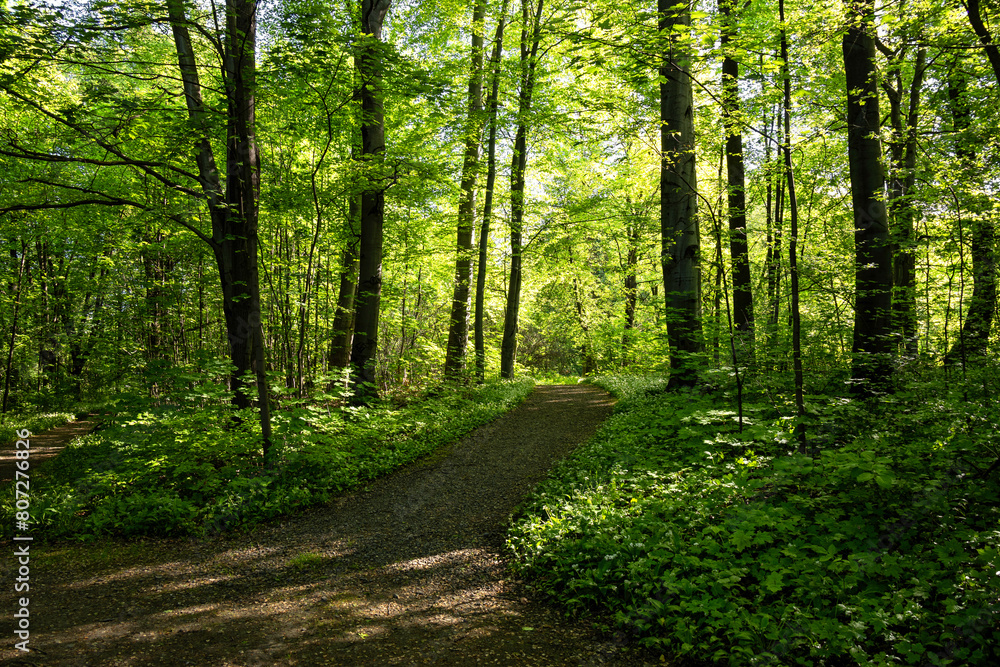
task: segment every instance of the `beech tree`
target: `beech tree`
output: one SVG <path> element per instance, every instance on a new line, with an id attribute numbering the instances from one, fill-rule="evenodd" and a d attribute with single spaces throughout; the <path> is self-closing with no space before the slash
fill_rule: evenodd
<path id="1" fill-rule="evenodd" d="M 537 9 L 531 14 L 528 0 L 522 0 L 522 27 L 520 47 L 520 89 L 518 101 L 517 127 L 512 156 L 510 193 L 511 201 L 510 237 L 511 247 L 509 278 L 501 353 L 501 377 L 509 378 L 513 376 L 516 353 L 522 283 L 523 249 L 523 225 L 527 156 L 527 143 L 530 124 L 529 114 L 536 81 L 537 59 L 542 27 L 541 22 L 544 0 L 538 0 Z"/>
<path id="2" fill-rule="evenodd" d="M 496 174 L 496 155 L 501 57 L 503 49 L 503 38 L 507 15 L 507 0 L 505 0 L 497 23 L 490 62 L 491 66 L 491 90 L 487 104 L 488 126 L 487 155 L 487 172 L 482 219 L 479 237 L 474 328 L 476 367 L 476 377 L 481 383 L 485 378 L 486 359 L 485 340 L 485 316 L 486 282 L 488 266 L 488 244 L 490 233 Z"/>
<path id="3" fill-rule="evenodd" d="M 212 226 L 207 233 L 182 214 L 167 212 L 167 217 L 205 242 L 213 250 L 221 283 L 226 330 L 233 369 L 230 382 L 234 404 L 241 409 L 252 406 L 246 376 L 254 375 L 265 461 L 270 450 L 270 417 L 262 331 L 257 254 L 259 167 L 255 137 L 256 3 L 249 0 L 227 0 L 223 12 L 222 32 L 212 36 L 222 64 L 226 136 L 225 178 L 219 173 L 211 140 L 211 116 L 204 99 L 186 7 L 181 0 L 166 0 L 165 15 L 140 18 L 129 13 L 130 6 L 82 27 L 81 39 L 122 29 L 162 23 L 170 26 L 185 107 L 190 126 L 184 143 L 190 142 L 194 172 L 181 163 L 149 161 L 139 156 L 122 140 L 141 120 L 139 114 L 120 116 L 116 126 L 109 117 L 96 124 L 52 109 L 47 99 L 16 80 L 1 80 L 2 91 L 31 110 L 61 125 L 76 137 L 77 151 L 38 151 L 15 136 L 8 136 L 1 153 L 22 160 L 53 163 L 76 163 L 110 167 L 128 167 L 172 190 L 204 201 Z M 6 211 L 59 209 L 80 206 L 128 206 L 144 210 L 156 210 L 155 204 L 69 182 L 47 182 L 49 186 L 59 189 L 67 199 L 18 203 L 7 207 Z M 112 91 L 118 92 L 116 77 L 127 80 L 126 71 L 105 73 L 105 63 L 95 62 L 95 69 Z M 100 58 L 103 45 L 95 36 L 93 44 L 81 40 L 73 44 L 85 58 L 92 47 Z M 46 57 L 33 56 L 36 50 L 21 59 L 24 76 L 33 71 Z M 41 35 L 35 49 L 47 50 L 52 36 Z M 29 25 L 34 17 L 23 13 L 14 19 Z M 124 96 L 113 101 L 124 107 L 129 103 Z M 91 157 L 91 149 L 103 153 L 103 157 Z M 50 23 L 54 30 L 58 25 L 53 18 Z"/>
<path id="4" fill-rule="evenodd" d="M 360 11 L 361 42 L 358 48 L 357 67 L 360 80 L 361 119 L 361 160 L 365 169 L 366 186 L 360 197 L 359 277 L 355 300 L 355 323 L 351 356 L 351 384 L 359 402 L 364 402 L 374 393 L 375 373 L 373 358 L 377 349 L 382 275 L 383 228 L 385 211 L 385 192 L 391 176 L 384 170 L 385 133 L 382 84 L 381 35 L 383 22 L 392 0 L 362 0 Z"/>
<path id="5" fill-rule="evenodd" d="M 460 376 L 465 371 L 468 340 L 469 310 L 471 291 L 473 240 L 476 194 L 483 121 L 482 117 L 483 37 L 486 0 L 476 0 L 472 20 L 472 51 L 469 71 L 468 110 L 465 132 L 465 145 L 458 216 L 457 248 L 454 292 L 444 372 L 445 376 L 453 378 Z"/>
<path id="6" fill-rule="evenodd" d="M 862 0 L 849 3 L 847 13 L 848 27 L 843 39 L 843 49 L 847 91 L 847 126 L 851 197 L 854 218 L 856 281 L 852 379 L 858 392 L 869 393 L 886 387 L 891 375 L 891 325 L 892 258 L 885 202 L 883 198 L 884 178 L 881 161 L 879 100 L 876 73 L 873 14 L 875 3 L 871 0 Z"/>
<path id="7" fill-rule="evenodd" d="M 660 82 L 660 169 L 662 262 L 671 366 L 671 383 L 677 385 L 693 385 L 697 380 L 697 362 L 694 356 L 701 351 L 701 293 L 700 246 L 694 140 L 694 109 L 691 73 L 690 4 L 673 5 L 667 0 L 658 0 L 658 22 L 664 52 L 659 70 Z"/>
<path id="8" fill-rule="evenodd" d="M 62 15 L 15 2 L 1 17 L 0 230 L 8 296 L 0 300 L 1 358 L 11 405 L 48 391 L 80 395 L 110 377 L 165 402 L 178 381 L 227 358 L 227 403 L 284 410 L 292 401 L 342 400 L 335 377 L 351 377 L 359 403 L 465 375 L 474 263 L 476 377 L 499 362 L 501 373 L 673 369 L 674 385 L 694 384 L 700 374 L 733 372 L 721 348 L 729 298 L 737 369 L 756 357 L 754 383 L 794 380 L 804 395 L 848 372 L 862 394 L 886 390 L 894 364 L 989 355 L 995 343 L 994 215 L 988 203 L 995 172 L 991 8 L 974 2 L 955 14 L 934 3 L 884 15 L 868 1 L 819 10 L 799 3 L 623 6 L 600 0 L 571 13 L 536 2 L 521 3 L 521 48 L 502 50 L 507 6 L 277 1 L 256 17 L 267 40 L 229 39 L 251 29 L 247 3 L 206 6 L 182 0 L 88 5 L 70 0 Z M 712 272 L 701 271 L 701 234 L 712 235 Z M 94 236 L 86 245 L 42 238 L 44 227 L 71 238 Z M 787 14 L 785 55 L 775 39 L 782 10 Z M 716 355 L 701 356 L 705 326 L 715 341 Z M 660 214 L 659 239 L 647 234 L 656 207 Z M 253 69 L 235 52 L 253 47 Z M 963 64 L 948 68 L 958 50 Z"/>
<path id="9" fill-rule="evenodd" d="M 735 0 L 719 0 L 718 7 L 723 21 L 720 37 L 720 45 L 723 52 L 721 113 L 726 134 L 725 146 L 726 160 L 729 233 L 733 288 L 733 313 L 734 326 L 738 334 L 738 351 L 740 356 L 748 359 L 753 357 L 754 337 L 754 306 L 747 229 L 745 176 L 739 95 L 739 62 L 731 51 L 737 33 L 736 22 L 739 16 L 734 11 Z"/>

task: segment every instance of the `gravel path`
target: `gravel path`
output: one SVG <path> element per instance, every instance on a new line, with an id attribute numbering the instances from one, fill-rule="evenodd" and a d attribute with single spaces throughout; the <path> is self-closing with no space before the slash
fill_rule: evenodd
<path id="1" fill-rule="evenodd" d="M 32 434 L 30 438 L 30 459 L 32 468 L 57 455 L 72 439 L 87 434 L 97 426 L 97 417 L 86 417 L 54 428 L 39 434 Z M 14 480 L 15 474 L 15 440 L 0 451 L 0 484 Z"/>
<path id="2" fill-rule="evenodd" d="M 609 395 L 589 385 L 538 387 L 520 407 L 439 453 L 332 504 L 247 533 L 208 540 L 161 541 L 103 546 L 38 546 L 33 550 L 31 584 L 31 653 L 16 655 L 5 636 L 2 656 L 13 664 L 121 666 L 130 665 L 343 665 L 347 666 L 416 665 L 645 665 L 653 662 L 532 599 L 508 570 L 503 542 L 510 514 L 552 463 L 590 436 L 612 408 Z M 12 577 L 9 555 L 0 566 Z"/>

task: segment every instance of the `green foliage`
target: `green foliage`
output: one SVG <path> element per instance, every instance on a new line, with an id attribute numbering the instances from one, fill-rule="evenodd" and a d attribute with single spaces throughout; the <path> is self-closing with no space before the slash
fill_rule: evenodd
<path id="1" fill-rule="evenodd" d="M 609 623 L 635 634 L 642 643 L 679 657 L 732 665 L 815 664 L 995 664 L 1000 638 L 1000 533 L 997 482 L 968 474 L 993 456 L 974 434 L 998 419 L 996 408 L 976 416 L 977 428 L 969 430 L 970 411 L 939 387 L 938 400 L 926 404 L 924 391 L 904 392 L 878 405 L 814 397 L 811 434 L 826 446 L 814 455 L 790 453 L 793 423 L 773 407 L 749 406 L 744 431 L 739 433 L 734 410 L 720 409 L 721 395 L 664 392 L 659 378 L 599 378 L 599 383 L 621 397 L 615 414 L 592 441 L 575 451 L 539 489 L 510 532 L 509 546 L 535 586 L 577 614 L 604 612 Z"/>
<path id="2" fill-rule="evenodd" d="M 24 415 L 12 414 L 4 415 L 4 423 L 0 425 L 0 444 L 7 445 L 17 439 L 16 431 L 27 430 L 32 434 L 36 434 L 74 420 L 76 416 L 74 413 L 62 412 L 31 414 Z"/>
<path id="3" fill-rule="evenodd" d="M 90 539 L 100 536 L 173 535 L 212 533 L 248 525 L 332 499 L 337 494 L 423 456 L 515 406 L 532 390 L 530 378 L 511 382 L 496 381 L 472 388 L 446 391 L 402 407 L 340 408 L 305 403 L 276 412 L 274 421 L 278 460 L 271 470 L 259 467 L 260 437 L 251 429 L 257 421 L 247 418 L 237 427 L 229 410 L 214 404 L 198 407 L 193 402 L 119 413 L 113 424 L 74 442 L 52 461 L 32 470 L 31 522 L 37 536 Z M 14 522 L 14 490 L 7 488 L 0 513 L 5 521 L 4 536 L 10 536 Z M 209 385 L 193 390 L 212 395 L 216 389 Z"/>

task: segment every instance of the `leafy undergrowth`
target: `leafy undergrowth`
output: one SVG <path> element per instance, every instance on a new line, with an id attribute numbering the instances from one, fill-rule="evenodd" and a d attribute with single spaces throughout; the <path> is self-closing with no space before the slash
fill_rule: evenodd
<path id="1" fill-rule="evenodd" d="M 73 421 L 76 417 L 75 413 L 65 412 L 52 412 L 48 413 L 37 413 L 25 415 L 6 415 L 4 424 L 0 425 L 0 445 L 6 445 L 16 440 L 18 431 L 26 430 L 32 434 L 37 434 L 63 424 Z"/>
<path id="2" fill-rule="evenodd" d="M 591 442 L 577 449 L 538 490 L 510 531 L 509 542 L 520 568 L 538 588 L 578 614 L 598 611 L 644 643 L 682 661 L 738 665 L 994 665 L 1000 653 L 1000 516 L 996 475 L 979 475 L 995 458 L 998 414 L 926 389 L 899 393 L 875 405 L 815 396 L 808 428 L 817 451 L 799 455 L 792 441 L 793 420 L 779 417 L 780 406 L 750 405 L 742 434 L 729 398 L 693 392 L 666 392 L 661 378 L 598 378 L 597 382 L 621 397 L 615 413 Z"/>
<path id="3" fill-rule="evenodd" d="M 177 405 L 120 413 L 113 423 L 74 442 L 50 462 L 32 470 L 29 517 L 34 535 L 49 538 L 149 535 L 170 536 L 211 533 L 248 525 L 331 499 L 335 495 L 433 451 L 517 405 L 533 388 L 530 377 L 512 382 L 493 382 L 469 389 L 451 389 L 402 407 L 340 408 L 303 404 L 277 411 L 273 417 L 276 463 L 267 471 L 260 466 L 260 441 L 253 418 L 245 419 L 246 428 L 232 427 L 232 413 L 218 404 L 187 408 Z M 17 513 L 13 489 L 7 489 L 0 510 L 3 537 L 9 537 Z"/>

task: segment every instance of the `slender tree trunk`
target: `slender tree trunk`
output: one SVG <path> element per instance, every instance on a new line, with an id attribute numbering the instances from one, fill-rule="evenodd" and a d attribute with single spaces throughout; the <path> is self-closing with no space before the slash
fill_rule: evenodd
<path id="1" fill-rule="evenodd" d="M 333 143 L 334 136 L 331 116 L 325 105 L 324 99 L 324 110 L 326 110 L 327 131 L 323 148 L 311 171 L 310 178 L 310 188 L 316 220 L 313 236 L 311 240 L 308 256 L 305 283 L 299 302 L 299 339 L 296 353 L 298 398 L 304 398 L 305 380 L 304 382 L 305 347 L 309 310 L 309 302 L 312 294 L 314 282 L 314 260 L 318 243 L 321 235 L 324 211 L 320 198 L 317 178 Z M 317 275 L 315 282 L 319 283 Z"/>
<path id="2" fill-rule="evenodd" d="M 349 364 L 353 338 L 355 310 L 354 304 L 358 281 L 359 263 L 358 253 L 360 229 L 360 197 L 351 194 L 348 205 L 348 217 L 345 223 L 345 245 L 342 253 L 340 279 L 335 314 L 332 326 L 333 331 L 329 359 L 329 366 L 331 370 L 347 368 Z"/>
<path id="3" fill-rule="evenodd" d="M 146 285 L 145 293 L 147 336 L 147 361 L 149 369 L 153 371 L 149 388 L 150 398 L 158 398 L 160 390 L 159 382 L 164 364 L 168 361 L 165 346 L 165 321 L 167 296 L 165 286 L 175 262 L 167 256 L 164 246 L 165 236 L 158 230 L 150 234 L 145 234 L 143 238 L 144 247 L 141 253 Z M 64 311 L 63 316 L 65 328 L 72 329 L 69 313 Z"/>
<path id="4" fill-rule="evenodd" d="M 792 344 L 795 397 L 798 420 L 795 430 L 799 444 L 799 453 L 806 454 L 806 436 L 804 420 L 805 415 L 803 387 L 804 383 L 801 347 L 801 321 L 799 305 L 799 280 L 797 254 L 798 234 L 798 213 L 791 147 L 791 81 L 789 61 L 787 33 L 785 23 L 784 0 L 779 0 L 779 13 L 781 29 L 781 50 L 783 85 L 784 152 L 784 164 L 787 186 L 790 218 L 789 263 L 791 297 L 790 304 L 792 323 Z"/>
<path id="5" fill-rule="evenodd" d="M 474 331 L 475 335 L 476 376 L 479 382 L 485 381 L 485 343 L 484 339 L 485 319 L 485 291 L 488 260 L 488 247 L 496 173 L 496 150 L 498 99 L 503 36 L 507 14 L 507 0 L 504 0 L 503 6 L 495 34 L 493 51 L 491 56 L 492 86 L 488 103 L 489 129 L 487 167 L 487 176 L 483 216 L 479 239 L 479 257 L 477 269 L 477 280 Z"/>
<path id="6" fill-rule="evenodd" d="M 385 149 L 382 97 L 382 62 L 379 43 L 383 21 L 392 0 L 361 0 L 361 24 L 362 42 L 358 59 L 358 70 L 361 81 L 360 93 L 362 112 L 362 160 L 365 164 L 367 183 L 361 197 L 361 232 L 359 256 L 359 281 L 356 298 L 356 316 L 351 358 L 352 375 L 351 384 L 357 403 L 366 403 L 376 394 L 375 381 L 375 354 L 377 350 L 382 273 L 383 228 L 384 212 L 385 174 L 381 173 Z"/>
<path id="7" fill-rule="evenodd" d="M 985 356 L 996 307 L 996 264 L 995 249 L 996 237 L 994 225 L 989 213 L 983 214 L 983 207 L 973 194 L 967 207 L 971 223 L 970 238 L 973 279 L 973 291 L 958 339 L 948 352 L 945 360 L 946 364 L 965 363 L 968 359 Z M 966 96 L 966 81 L 956 66 L 949 75 L 948 86 L 949 99 L 956 138 L 956 154 L 962 167 L 962 174 L 971 179 L 976 172 L 976 156 L 971 144 L 974 139 L 970 134 L 971 115 Z M 961 212 L 957 224 L 962 225 Z"/>
<path id="8" fill-rule="evenodd" d="M 622 368 L 626 367 L 630 364 L 632 343 L 638 295 L 638 283 L 637 279 L 640 232 L 640 224 L 634 224 L 626 225 L 627 246 L 624 270 L 625 319 L 622 340 Z"/>
<path id="9" fill-rule="evenodd" d="M 581 289 L 574 265 L 572 246 L 567 257 L 573 274 L 573 286 L 575 307 L 583 339 L 580 347 L 582 366 L 582 376 L 589 376 L 596 372 L 597 366 L 593 353 L 593 349 L 585 310 L 581 294 Z"/>
<path id="10" fill-rule="evenodd" d="M 723 123 L 726 130 L 726 158 L 730 240 L 731 268 L 733 287 L 733 317 L 738 341 L 737 348 L 744 366 L 752 360 L 754 349 L 754 316 L 751 273 L 748 250 L 743 145 L 739 118 L 740 110 L 738 85 L 739 81 L 739 63 L 731 54 L 730 42 L 736 35 L 736 18 L 733 14 L 734 0 L 719 0 L 719 10 L 723 17 L 723 25 L 720 41 L 724 55 L 722 70 L 722 111 Z"/>
<path id="11" fill-rule="evenodd" d="M 456 265 L 453 298 L 444 372 L 445 378 L 454 379 L 459 377 L 465 372 L 469 322 L 470 288 L 472 273 L 473 233 L 475 213 L 475 191 L 478 174 L 483 125 L 482 121 L 483 35 L 486 0 L 476 0 L 473 13 L 472 28 L 472 48 L 468 97 L 468 113 L 465 131 L 465 148 L 458 215 Z"/>
<path id="12" fill-rule="evenodd" d="M 521 39 L 521 89 L 519 98 L 518 125 L 513 152 L 511 174 L 511 255 L 507 302 L 501 351 L 501 377 L 512 378 L 515 364 L 522 277 L 522 226 L 524 207 L 525 175 L 527 159 L 527 141 L 530 106 L 535 82 L 536 61 L 541 29 L 541 17 L 544 0 L 539 0 L 533 20 L 529 13 L 528 0 L 522 0 L 522 11 L 523 25 Z"/>
<path id="13" fill-rule="evenodd" d="M 661 257 L 665 290 L 667 323 L 672 371 L 670 385 L 690 386 L 697 382 L 697 363 L 694 357 L 702 349 L 701 310 L 700 234 L 698 224 L 695 167 L 692 81 L 689 72 L 690 56 L 687 38 L 677 36 L 690 28 L 690 7 L 687 3 L 674 6 L 670 0 L 658 0 L 659 27 L 665 50 L 660 68 L 661 173 Z"/>
<path id="14" fill-rule="evenodd" d="M 901 68 L 903 62 L 899 53 L 890 56 L 895 86 L 886 81 L 882 85 L 890 105 L 889 119 L 893 129 L 893 139 L 890 145 L 891 173 L 889 188 L 889 209 L 892 225 L 890 230 L 892 241 L 893 263 L 892 329 L 895 337 L 907 355 L 912 357 L 917 353 L 914 222 L 916 218 L 916 211 L 910 199 L 916 180 L 917 125 L 919 117 L 920 91 L 926 66 L 926 48 L 919 48 L 914 65 L 914 75 L 909 89 L 908 106 L 904 121 L 902 104 L 903 86 Z"/>
<path id="15" fill-rule="evenodd" d="M 444 376 L 449 379 L 458 379 L 465 371 L 465 358 L 469 343 L 469 301 L 471 294 L 469 287 L 472 281 L 472 232 L 476 214 L 476 183 L 479 173 L 479 151 L 482 143 L 483 125 L 483 20 L 486 15 L 486 0 L 477 0 L 472 15 L 472 57 L 469 69 L 469 90 L 468 115 L 465 125 L 465 157 L 462 163 L 462 175 L 461 192 L 458 207 L 458 235 L 455 262 L 455 287 L 451 308 L 451 321 L 448 330 L 448 346 L 445 353 Z"/>
<path id="16" fill-rule="evenodd" d="M 888 388 L 891 377 L 891 325 L 892 257 L 886 210 L 883 200 L 884 179 L 879 141 L 880 120 L 873 34 L 874 0 L 858 0 L 848 5 L 848 29 L 843 40 L 843 50 L 847 88 L 848 147 L 855 235 L 856 301 L 853 348 L 854 362 L 852 377 L 854 390 L 861 394 L 871 394 Z"/>
<path id="17" fill-rule="evenodd" d="M 12 290 L 13 302 L 12 317 L 7 357 L 5 367 L 3 397 L 0 406 L 0 415 L 5 415 L 7 411 L 12 373 L 14 351 L 16 342 L 18 318 L 21 303 L 22 285 L 27 259 L 27 243 L 22 240 L 22 249 L 17 278 L 16 285 Z M 11 255 L 15 255 L 15 250 L 11 249 Z"/>

